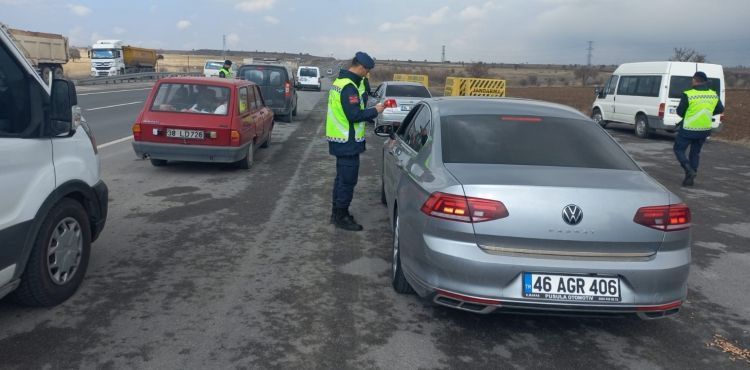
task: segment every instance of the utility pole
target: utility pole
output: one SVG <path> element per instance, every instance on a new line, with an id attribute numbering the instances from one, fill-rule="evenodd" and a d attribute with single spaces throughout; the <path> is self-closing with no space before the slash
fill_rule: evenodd
<path id="1" fill-rule="evenodd" d="M 441 62 L 444 63 L 445 63 L 445 50 L 446 46 L 444 45 L 442 45 L 442 51 Z"/>
<path id="2" fill-rule="evenodd" d="M 223 34 L 222 37 L 222 59 L 226 59 L 226 34 Z"/>
<path id="3" fill-rule="evenodd" d="M 587 58 L 587 66 L 589 67 L 591 66 L 593 47 L 593 42 L 595 41 L 588 41 L 588 45 L 589 45 L 587 49 L 588 53 Z"/>

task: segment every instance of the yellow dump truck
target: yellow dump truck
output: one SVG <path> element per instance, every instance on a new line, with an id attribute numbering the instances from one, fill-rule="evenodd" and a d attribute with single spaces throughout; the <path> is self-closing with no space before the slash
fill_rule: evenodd
<path id="1" fill-rule="evenodd" d="M 67 63 L 69 59 L 68 46 L 68 39 L 62 35 L 56 34 L 37 32 L 8 28 L 1 24 L 0 25 L 6 29 L 17 45 L 21 46 L 27 57 L 46 80 L 53 74 L 54 78 L 63 78 L 63 65 Z"/>
<path id="2" fill-rule="evenodd" d="M 91 67 L 91 77 L 104 76 L 114 76 L 132 73 L 149 72 L 154 72 L 156 67 L 157 59 L 157 55 L 156 50 L 124 45 L 121 40 L 99 40 L 92 46 L 90 54 L 92 66 Z"/>

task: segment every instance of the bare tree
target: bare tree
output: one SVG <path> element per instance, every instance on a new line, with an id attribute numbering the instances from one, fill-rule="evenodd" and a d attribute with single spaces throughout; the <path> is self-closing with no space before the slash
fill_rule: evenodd
<path id="1" fill-rule="evenodd" d="M 593 67 L 583 66 L 575 69 L 574 74 L 576 78 L 581 79 L 581 83 L 584 87 L 591 81 L 596 79 L 598 75 L 599 71 Z"/>
<path id="2" fill-rule="evenodd" d="M 668 60 L 673 61 L 691 62 L 702 63 L 707 61 L 706 54 L 703 54 L 691 48 L 674 48 L 674 55 Z"/>
<path id="3" fill-rule="evenodd" d="M 71 59 L 74 61 L 77 61 L 81 59 L 81 55 L 79 50 L 78 48 L 71 47 L 68 51 Z"/>
<path id="4" fill-rule="evenodd" d="M 489 71 L 489 66 L 481 61 L 474 63 L 470 64 L 466 69 L 467 74 L 471 77 L 477 78 L 481 78 L 488 77 Z"/>

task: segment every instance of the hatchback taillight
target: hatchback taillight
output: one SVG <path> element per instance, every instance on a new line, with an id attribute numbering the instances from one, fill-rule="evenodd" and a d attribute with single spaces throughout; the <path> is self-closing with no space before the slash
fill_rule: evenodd
<path id="1" fill-rule="evenodd" d="M 133 135 L 135 141 L 139 141 L 141 138 L 141 126 L 139 123 L 135 123 L 132 127 L 132 131 Z"/>
<path id="2" fill-rule="evenodd" d="M 240 144 L 240 134 L 238 131 L 234 130 L 232 130 L 230 134 L 231 147 L 232 146 L 239 146 Z"/>
<path id="3" fill-rule="evenodd" d="M 285 84 L 285 97 L 290 97 L 291 95 L 291 85 L 289 81 L 288 80 Z"/>
<path id="4" fill-rule="evenodd" d="M 508 217 L 509 213 L 507 209 L 503 203 L 498 201 L 478 198 L 466 197 L 465 196 L 436 192 L 431 195 L 423 205 L 421 209 L 424 214 L 434 217 L 463 222 L 475 223 L 499 219 Z"/>
<path id="5" fill-rule="evenodd" d="M 638 210 L 633 221 L 639 224 L 645 226 L 659 230 L 668 231 L 674 231 L 688 229 L 691 225 L 691 213 L 689 208 L 685 203 L 660 206 L 643 207 Z"/>

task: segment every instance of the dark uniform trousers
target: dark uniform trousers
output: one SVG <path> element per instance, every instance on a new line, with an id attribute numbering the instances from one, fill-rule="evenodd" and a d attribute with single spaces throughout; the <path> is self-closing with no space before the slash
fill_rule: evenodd
<path id="1" fill-rule="evenodd" d="M 336 156 L 336 176 L 332 193 L 333 205 L 336 208 L 341 208 L 345 209 L 349 207 L 353 198 L 354 189 L 357 183 L 358 179 L 359 166 L 360 162 L 359 154 L 346 156 Z"/>
<path id="2" fill-rule="evenodd" d="M 696 172 L 698 169 L 700 158 L 700 154 L 702 147 L 706 141 L 706 137 L 691 138 L 682 136 L 679 133 L 675 138 L 673 149 L 676 156 L 680 164 L 684 167 L 688 165 Z M 685 153 L 688 147 L 690 148 L 688 157 Z"/>

